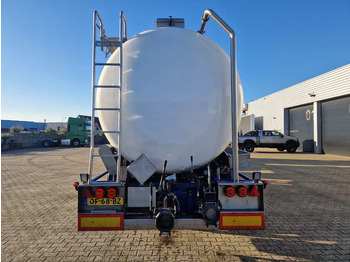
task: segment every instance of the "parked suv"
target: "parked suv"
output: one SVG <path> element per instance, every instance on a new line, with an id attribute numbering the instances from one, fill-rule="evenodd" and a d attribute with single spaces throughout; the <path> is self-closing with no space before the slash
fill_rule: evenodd
<path id="1" fill-rule="evenodd" d="M 251 131 L 247 133 L 243 136 L 239 136 L 238 138 L 239 147 L 249 152 L 253 152 L 255 147 L 261 147 L 276 148 L 280 151 L 284 151 L 285 149 L 290 153 L 294 153 L 300 145 L 298 138 L 290 136 L 286 136 L 279 132 L 274 130 L 254 130 L 256 131 Z"/>

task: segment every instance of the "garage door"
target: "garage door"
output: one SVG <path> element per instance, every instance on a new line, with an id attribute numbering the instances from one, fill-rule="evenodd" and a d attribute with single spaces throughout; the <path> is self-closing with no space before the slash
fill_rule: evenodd
<path id="1" fill-rule="evenodd" d="M 299 138 L 300 143 L 300 147 L 297 149 L 306 152 L 314 152 L 313 119 L 313 104 L 305 106 L 289 109 L 289 135 Z"/>
<path id="2" fill-rule="evenodd" d="M 334 154 L 341 155 L 350 156 L 350 96 L 345 98 L 324 102 L 322 104 L 322 135 L 323 149 L 326 154 Z"/>

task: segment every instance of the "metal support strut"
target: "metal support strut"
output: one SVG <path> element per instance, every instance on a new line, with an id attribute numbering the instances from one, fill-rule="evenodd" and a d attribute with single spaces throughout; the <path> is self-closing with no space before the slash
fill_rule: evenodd
<path id="1" fill-rule="evenodd" d="M 223 21 L 212 9 L 207 9 L 204 13 L 200 30 L 197 32 L 203 35 L 206 24 L 210 17 L 211 17 L 229 34 L 230 38 L 230 57 L 231 79 L 231 110 L 232 132 L 232 148 L 233 152 L 232 157 L 232 163 L 231 178 L 235 184 L 239 182 L 239 175 L 238 144 L 237 119 L 237 79 L 236 56 L 236 35 L 233 29 Z"/>

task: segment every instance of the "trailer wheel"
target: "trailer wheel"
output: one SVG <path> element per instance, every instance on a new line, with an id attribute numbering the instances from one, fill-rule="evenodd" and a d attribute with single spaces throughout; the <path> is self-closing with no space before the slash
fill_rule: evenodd
<path id="1" fill-rule="evenodd" d="M 244 147 L 247 152 L 253 152 L 254 151 L 254 147 L 255 147 L 253 143 L 252 142 L 248 142 L 244 144 Z"/>
<path id="2" fill-rule="evenodd" d="M 287 152 L 291 153 L 295 153 L 298 146 L 294 143 L 290 142 L 292 143 L 288 143 L 286 146 L 286 148 Z"/>
<path id="3" fill-rule="evenodd" d="M 80 146 L 80 140 L 78 139 L 73 139 L 72 144 L 75 148 L 76 147 Z"/>
<path id="4" fill-rule="evenodd" d="M 42 142 L 42 146 L 45 147 L 50 147 L 51 145 L 51 141 L 49 140 L 45 140 Z"/>
<path id="5" fill-rule="evenodd" d="M 278 149 L 277 147 L 278 151 L 283 152 L 285 149 L 285 147 L 278 147 Z"/>

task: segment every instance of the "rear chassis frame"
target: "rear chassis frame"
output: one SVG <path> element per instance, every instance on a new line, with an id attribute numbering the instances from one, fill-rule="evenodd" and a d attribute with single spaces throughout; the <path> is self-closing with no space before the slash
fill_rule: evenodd
<path id="1" fill-rule="evenodd" d="M 263 192 L 266 185 L 265 181 L 260 181 L 260 172 L 254 173 L 255 180 L 241 173 L 239 182 L 235 183 L 229 177 L 229 172 L 224 173 L 220 170 L 228 170 L 228 166 L 223 165 L 210 174 L 210 182 L 208 182 L 208 175 L 206 166 L 183 173 L 176 174 L 176 182 L 166 182 L 167 191 L 174 194 L 180 204 L 171 210 L 174 215 L 174 224 L 170 230 L 161 232 L 170 234 L 171 229 L 188 229 L 201 230 L 217 228 L 224 230 L 229 229 L 264 229 L 265 225 Z M 118 183 L 106 171 L 92 179 L 90 184 L 81 184 L 77 185 L 78 195 L 78 230 L 111 230 L 144 229 L 156 229 L 156 218 L 158 211 L 164 207 L 164 194 L 159 190 L 159 181 L 161 174 L 155 174 L 141 186 L 127 171 L 126 180 Z M 109 188 L 115 188 L 117 192 L 116 197 L 122 199 L 121 205 L 105 206 L 88 206 L 89 199 L 95 199 L 94 195 L 97 189 L 103 189 L 106 193 Z M 209 221 L 203 216 L 206 206 L 211 206 L 218 210 L 217 220 Z M 225 193 L 228 187 L 235 188 L 235 196 L 229 196 Z M 213 193 L 213 198 L 206 197 L 205 192 L 209 187 L 209 183 Z M 243 186 L 247 191 L 247 196 L 239 196 L 238 191 Z M 249 195 L 254 191 L 256 195 Z"/>

